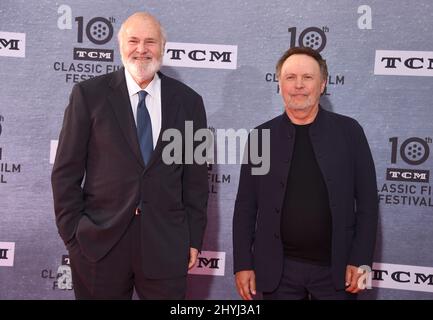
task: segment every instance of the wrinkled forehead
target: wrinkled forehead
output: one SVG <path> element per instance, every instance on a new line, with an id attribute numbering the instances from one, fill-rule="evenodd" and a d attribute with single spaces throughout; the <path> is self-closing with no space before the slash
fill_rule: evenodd
<path id="1" fill-rule="evenodd" d="M 150 38 L 154 38 L 161 39 L 161 29 L 159 23 L 155 19 L 150 16 L 132 16 L 125 21 L 124 26 L 124 36 L 128 37 L 147 38 L 152 37 Z"/>

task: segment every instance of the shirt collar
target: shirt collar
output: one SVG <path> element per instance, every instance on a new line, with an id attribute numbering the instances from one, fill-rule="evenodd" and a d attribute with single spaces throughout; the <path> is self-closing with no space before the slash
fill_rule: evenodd
<path id="1" fill-rule="evenodd" d="M 132 76 L 127 69 L 128 68 L 124 68 L 125 72 L 125 76 L 128 92 L 129 97 L 131 97 L 136 94 L 140 91 L 143 90 L 135 81 Z M 155 96 L 157 93 L 157 83 L 158 83 L 160 79 L 158 73 L 155 73 L 155 74 L 152 80 L 147 86 L 144 90 L 151 96 Z"/>

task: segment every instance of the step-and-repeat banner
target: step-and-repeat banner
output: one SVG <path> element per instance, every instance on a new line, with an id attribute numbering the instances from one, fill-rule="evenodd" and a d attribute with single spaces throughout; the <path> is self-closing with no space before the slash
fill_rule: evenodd
<path id="1" fill-rule="evenodd" d="M 216 134 L 226 134 L 228 129 L 250 129 L 283 112 L 274 67 L 280 55 L 291 46 L 299 45 L 313 47 L 326 58 L 330 71 L 327 90 L 321 102 L 325 108 L 357 119 L 364 128 L 371 147 L 376 166 L 380 204 L 380 218 L 371 289 L 360 296 L 365 299 L 433 299 L 433 185 L 430 173 L 433 167 L 432 143 L 433 133 L 432 91 L 433 77 L 433 5 L 430 0 L 408 1 L 290 1 L 284 0 L 262 1 L 201 1 L 197 0 L 135 1 L 31 1 L 1 0 L 0 5 L 0 299 L 73 299 L 67 253 L 55 227 L 50 177 L 63 115 L 72 86 L 76 83 L 118 69 L 121 65 L 116 35 L 123 20 L 136 11 L 148 11 L 159 18 L 168 35 L 163 72 L 188 84 L 203 96 L 210 129 Z M 235 290 L 232 263 L 231 223 L 239 176 L 239 163 L 227 163 L 208 166 L 209 197 L 208 222 L 203 251 L 195 268 L 189 273 L 188 299 L 239 299 Z"/>

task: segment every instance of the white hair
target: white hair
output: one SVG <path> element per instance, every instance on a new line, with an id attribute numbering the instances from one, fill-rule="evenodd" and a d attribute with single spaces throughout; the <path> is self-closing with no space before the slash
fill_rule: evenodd
<path id="1" fill-rule="evenodd" d="M 164 49 L 167 38 L 167 35 L 165 30 L 161 24 L 158 19 L 157 19 L 149 13 L 147 12 L 136 12 L 127 18 L 122 24 L 118 32 L 117 37 L 119 45 L 121 45 L 122 37 L 125 27 L 126 22 L 131 18 L 135 16 L 140 16 L 144 19 L 150 19 L 154 21 L 155 21 L 159 28 L 160 33 L 162 42 L 162 46 Z"/>

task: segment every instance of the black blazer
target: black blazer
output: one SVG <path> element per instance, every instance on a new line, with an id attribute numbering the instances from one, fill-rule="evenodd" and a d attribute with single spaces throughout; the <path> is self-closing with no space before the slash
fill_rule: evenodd
<path id="1" fill-rule="evenodd" d="M 371 266 L 375 242 L 378 214 L 378 202 L 375 169 L 368 143 L 361 127 L 354 119 L 326 111 L 320 107 L 317 117 L 310 127 L 310 135 L 315 155 L 327 186 L 332 219 L 332 268 L 334 284 L 337 289 L 344 289 L 346 264 Z M 251 175 L 252 164 L 248 163 L 242 165 L 238 192 L 235 205 L 233 224 L 233 238 L 234 272 L 245 270 L 255 270 L 257 290 L 268 292 L 276 288 L 282 275 L 283 261 L 283 249 L 280 237 L 280 222 L 281 214 L 294 143 L 295 128 L 285 113 L 256 128 L 270 130 L 270 170 L 267 175 L 255 176 Z"/>
<path id="2" fill-rule="evenodd" d="M 169 142 L 162 142 L 162 133 L 169 128 L 177 128 L 184 137 L 186 120 L 193 121 L 194 130 L 206 127 L 206 116 L 201 96 L 184 84 L 160 73 L 162 114 L 161 133 L 148 165 L 144 166 L 140 150 L 123 68 L 118 71 L 85 81 L 74 86 L 65 114 L 52 175 L 52 183 L 56 221 L 60 235 L 68 248 L 78 245 L 82 253 L 91 261 L 98 261 L 111 249 L 125 231 L 142 199 L 142 222 L 141 243 L 146 259 L 144 274 L 150 278 L 168 278 L 187 274 L 189 247 L 201 248 L 205 226 L 208 194 L 207 171 L 206 165 L 190 164 L 164 164 L 162 160 L 162 150 Z"/>

